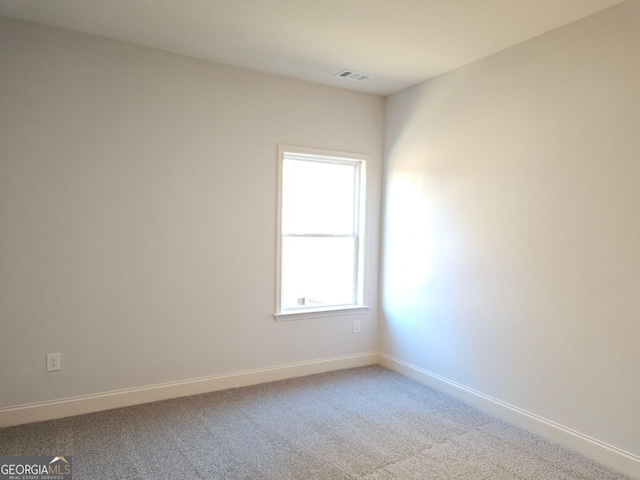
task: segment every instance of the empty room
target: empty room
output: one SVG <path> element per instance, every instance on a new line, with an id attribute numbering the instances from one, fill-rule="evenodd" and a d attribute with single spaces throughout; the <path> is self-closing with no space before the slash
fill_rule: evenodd
<path id="1" fill-rule="evenodd" d="M 0 479 L 361 479 L 640 480 L 640 0 L 129 0 L 0 0 Z"/>

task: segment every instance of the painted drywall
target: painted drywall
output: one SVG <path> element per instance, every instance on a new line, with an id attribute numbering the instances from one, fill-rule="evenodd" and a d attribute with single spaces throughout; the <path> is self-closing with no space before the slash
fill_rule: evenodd
<path id="1" fill-rule="evenodd" d="M 0 407 L 29 403 L 373 351 L 377 348 L 378 233 L 384 113 L 383 98 L 219 65 L 133 45 L 0 18 Z M 369 153 L 367 213 L 366 302 L 373 307 L 367 314 L 275 322 L 276 177 L 278 143 Z M 62 353 L 62 371 L 45 373 L 45 353 Z M 352 334 L 352 318 L 362 320 L 361 334 Z"/>
<path id="2" fill-rule="evenodd" d="M 381 352 L 636 455 L 640 455 L 640 249 L 640 59 L 640 1 L 630 1 L 389 97 L 386 114 L 384 226 L 383 230 Z"/>

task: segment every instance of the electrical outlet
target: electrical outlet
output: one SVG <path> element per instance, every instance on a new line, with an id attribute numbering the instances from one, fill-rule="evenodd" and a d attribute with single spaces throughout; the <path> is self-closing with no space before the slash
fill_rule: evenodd
<path id="1" fill-rule="evenodd" d="M 60 358 L 60 353 L 51 353 L 47 354 L 47 372 L 55 371 L 59 371 L 61 368 Z"/>
<path id="2" fill-rule="evenodd" d="M 360 333 L 360 320 L 354 320 L 353 323 L 353 333 L 355 334 Z"/>

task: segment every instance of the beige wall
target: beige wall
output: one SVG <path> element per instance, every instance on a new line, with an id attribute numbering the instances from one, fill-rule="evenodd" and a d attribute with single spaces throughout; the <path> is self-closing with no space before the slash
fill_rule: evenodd
<path id="1" fill-rule="evenodd" d="M 379 207 L 384 103 L 382 98 L 219 65 L 113 41 L 0 18 L 0 407 L 371 351 L 376 350 Z M 369 153 L 369 232 L 366 296 L 373 309 L 361 318 L 362 334 L 353 335 L 350 316 L 283 322 L 273 321 L 275 298 L 276 180 L 278 143 Z M 62 372 L 45 374 L 45 353 L 62 352 Z"/>
<path id="2" fill-rule="evenodd" d="M 387 354 L 636 455 L 640 455 L 640 59 L 640 2 L 633 0 L 387 98 L 385 192 L 381 349 Z"/>
<path id="3" fill-rule="evenodd" d="M 274 323 L 276 148 L 279 143 L 370 153 L 369 244 L 367 263 L 367 303 L 377 305 L 379 193 L 384 102 L 381 98 L 237 69 L 85 35 L 0 19 L 0 407 L 370 351 L 376 348 L 376 308 L 363 318 L 361 335 L 351 334 L 351 316 Z M 383 352 L 639 456 L 640 286 L 640 98 L 639 87 L 640 3 L 634 0 L 388 98 L 386 121 L 386 195 L 382 290 L 385 311 L 379 338 Z M 46 352 L 62 352 L 62 372 L 46 375 L 43 360 Z"/>

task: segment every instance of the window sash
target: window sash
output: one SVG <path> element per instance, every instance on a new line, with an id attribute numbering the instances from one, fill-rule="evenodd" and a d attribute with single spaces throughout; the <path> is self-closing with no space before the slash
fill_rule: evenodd
<path id="1" fill-rule="evenodd" d="M 279 145 L 278 205 L 278 233 L 276 293 L 276 316 L 281 313 L 303 312 L 307 310 L 319 311 L 323 310 L 331 311 L 341 307 L 346 308 L 352 308 L 363 307 L 364 275 L 363 244 L 364 221 L 365 183 L 365 162 L 368 156 L 360 154 L 351 154 L 331 151 L 310 149 L 299 147 L 291 147 Z M 283 231 L 282 214 L 285 207 L 283 203 L 283 173 L 286 161 L 296 161 L 343 164 L 353 166 L 354 170 L 354 181 L 352 206 L 353 210 L 353 232 L 341 233 L 312 231 L 308 232 L 289 232 Z M 285 289 L 283 274 L 283 259 L 285 238 L 353 238 L 353 269 L 352 273 L 353 283 L 351 291 L 353 297 L 349 303 L 329 303 L 318 305 L 285 305 L 284 293 Z M 327 195 L 332 194 L 328 190 Z"/>
<path id="2" fill-rule="evenodd" d="M 359 234 L 360 162 L 348 161 L 338 161 L 332 158 L 325 162 L 325 157 L 312 157 L 306 156 L 301 159 L 293 158 L 285 152 L 282 162 L 283 187 L 282 218 L 281 228 L 285 234 Z M 314 190 L 314 185 L 310 185 L 304 192 L 296 191 L 295 187 L 286 187 L 285 180 L 295 185 L 296 170 L 300 177 L 299 167 L 294 165 L 304 163 L 320 165 L 321 171 L 312 172 L 306 171 L 302 176 L 322 173 L 323 166 L 333 164 L 348 167 L 346 171 L 342 169 L 338 172 L 336 181 L 349 188 L 338 192 L 328 190 L 319 192 Z M 285 195 L 293 195 L 294 199 L 301 200 L 303 205 L 305 200 L 309 200 L 308 193 L 320 195 L 326 200 L 319 210 L 314 209 L 315 205 L 311 202 L 309 215 L 311 215 L 311 219 L 303 212 L 290 205 L 285 205 L 284 201 L 292 198 Z M 344 212 L 343 206 L 348 200 L 352 206 L 351 211 Z M 348 186 L 341 182 L 346 179 L 344 175 L 351 177 L 352 184 Z M 335 214 L 334 218 L 325 214 L 327 210 Z M 320 218 L 314 221 L 313 214 L 318 214 Z M 339 198 L 346 193 L 350 198 Z M 349 222 L 343 223 L 349 217 Z"/>
<path id="3" fill-rule="evenodd" d="M 359 237 L 352 235 L 331 236 L 327 235 L 289 235 L 284 237 L 283 247 L 282 272 L 283 283 L 281 295 L 282 311 L 325 308 L 358 304 L 358 263 Z M 318 277 L 331 280 L 318 282 Z M 297 303 L 304 298 L 310 303 Z M 313 255 L 319 251 L 322 255 Z M 331 252 L 330 256 L 325 254 Z"/>

